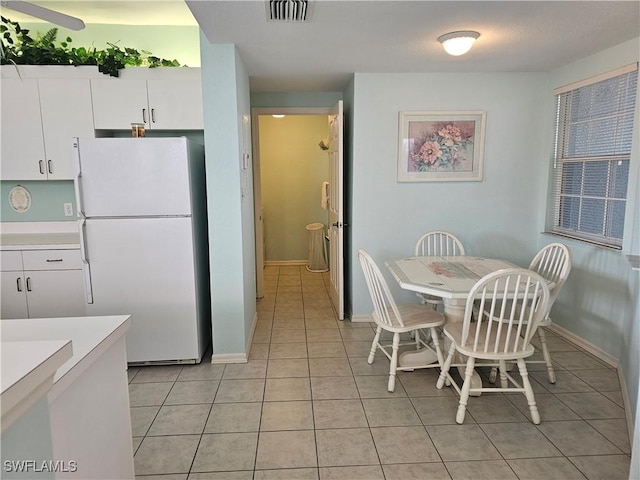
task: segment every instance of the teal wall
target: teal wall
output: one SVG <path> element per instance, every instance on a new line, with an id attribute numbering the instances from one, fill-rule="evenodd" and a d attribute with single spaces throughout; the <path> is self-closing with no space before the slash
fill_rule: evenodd
<path id="1" fill-rule="evenodd" d="M 626 258 L 626 254 L 640 252 L 639 218 L 640 181 L 640 93 L 638 91 L 630 171 L 623 251 L 607 249 L 576 241 L 564 240 L 573 252 L 573 265 L 571 274 L 553 308 L 552 315 L 554 322 L 589 342 L 619 360 L 629 398 L 629 404 L 632 410 L 637 406 L 640 374 L 640 309 L 639 305 L 640 277 L 637 271 L 632 271 Z M 640 39 L 634 39 L 566 66 L 551 73 L 549 85 L 551 89 L 587 78 L 638 61 L 640 57 Z M 554 239 L 544 235 L 538 235 L 538 248 Z M 552 144 L 551 128 L 543 140 L 549 150 Z M 553 111 L 553 105 L 547 111 L 546 116 L 552 119 Z M 544 211 L 545 205 L 542 201 L 538 206 L 540 211 Z M 632 412 L 637 422 L 638 410 Z M 549 168 L 546 164 L 545 175 Z"/>
<path id="2" fill-rule="evenodd" d="M 371 303 L 356 256 L 357 248 L 367 249 L 379 263 L 411 254 L 418 238 L 426 231 L 442 229 L 454 232 L 462 241 L 468 254 L 504 258 L 526 267 L 535 253 L 540 229 L 536 204 L 546 183 L 544 164 L 548 155 L 546 148 L 546 101 L 548 75 L 540 73 L 358 74 L 354 78 L 352 118 L 350 208 L 350 244 L 346 260 L 352 276 L 347 284 L 353 315 L 369 315 Z M 486 130 L 484 154 L 484 179 L 478 182 L 397 183 L 399 111 L 480 110 L 486 112 Z M 414 296 L 391 284 L 399 300 L 411 301 Z"/>
<path id="3" fill-rule="evenodd" d="M 31 222 L 54 221 L 76 221 L 75 195 L 73 181 L 0 181 L 0 222 L 17 222 L 26 221 Z M 10 206 L 8 199 L 10 190 L 16 185 L 20 185 L 24 187 L 30 192 L 32 201 L 30 209 L 23 213 L 17 213 Z M 64 203 L 73 203 L 74 217 L 64 217 Z"/>
<path id="4" fill-rule="evenodd" d="M 241 171 L 243 136 L 243 117 L 250 118 L 249 85 L 248 76 L 237 53 L 234 45 L 224 44 L 211 45 L 202 35 L 202 66 L 208 208 L 212 309 L 213 361 L 218 356 L 248 355 L 247 346 L 256 309 L 254 229 L 253 206 L 253 184 L 250 165 L 246 171 Z"/>

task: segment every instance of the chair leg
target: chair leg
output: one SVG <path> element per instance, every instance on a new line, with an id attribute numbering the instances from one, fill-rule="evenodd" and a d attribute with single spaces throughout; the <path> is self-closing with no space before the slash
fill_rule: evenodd
<path id="1" fill-rule="evenodd" d="M 419 350 L 421 347 L 421 340 L 420 331 L 421 330 L 417 329 L 413 331 L 413 332 L 416 344 L 416 350 Z"/>
<path id="2" fill-rule="evenodd" d="M 378 326 L 376 332 L 375 336 L 373 340 L 371 349 L 368 358 L 368 364 L 372 364 L 374 360 L 375 354 L 378 347 L 379 342 L 381 333 L 382 331 L 382 327 Z"/>
<path id="3" fill-rule="evenodd" d="M 460 396 L 459 406 L 457 411 L 456 418 L 456 422 L 461 425 L 464 421 L 466 411 L 466 407 L 470 393 L 471 384 L 472 378 L 474 371 L 475 359 L 472 357 L 468 357 L 465 373 L 465 377 Z"/>
<path id="4" fill-rule="evenodd" d="M 504 360 L 500 360 L 499 363 L 500 380 L 501 388 L 505 389 L 508 388 L 507 369 L 506 363 Z"/>
<path id="5" fill-rule="evenodd" d="M 399 333 L 395 332 L 393 337 L 392 352 L 390 363 L 390 369 L 388 387 L 388 392 L 393 392 L 395 388 L 396 375 L 397 371 L 398 357 L 398 353 L 400 337 Z"/>
<path id="6" fill-rule="evenodd" d="M 555 385 L 556 379 L 555 373 L 553 368 L 550 354 L 548 350 L 545 333 L 543 327 L 538 327 L 537 331 L 544 359 L 546 364 L 548 375 L 548 382 Z"/>
<path id="7" fill-rule="evenodd" d="M 518 359 L 517 362 L 522 380 L 523 385 L 525 392 L 524 391 L 528 403 L 533 423 L 537 425 L 540 424 L 540 416 L 537 407 L 534 394 L 529 380 L 526 365 L 524 359 Z"/>
<path id="8" fill-rule="evenodd" d="M 448 374 L 453 357 L 455 353 L 455 345 L 452 341 L 448 354 L 448 355 L 441 368 L 441 372 L 436 384 L 436 389 L 442 389 L 444 384 L 447 379 Z"/>

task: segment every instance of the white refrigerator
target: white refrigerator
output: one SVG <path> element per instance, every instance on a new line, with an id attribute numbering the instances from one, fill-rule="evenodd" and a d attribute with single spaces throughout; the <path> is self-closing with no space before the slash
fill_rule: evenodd
<path id="1" fill-rule="evenodd" d="M 88 315 L 132 314 L 132 326 L 126 335 L 127 361 L 131 364 L 199 363 L 211 339 L 211 331 L 204 161 L 203 147 L 183 138 L 74 138 L 74 148 L 76 172 L 75 185 L 85 280 L 85 289 Z"/>

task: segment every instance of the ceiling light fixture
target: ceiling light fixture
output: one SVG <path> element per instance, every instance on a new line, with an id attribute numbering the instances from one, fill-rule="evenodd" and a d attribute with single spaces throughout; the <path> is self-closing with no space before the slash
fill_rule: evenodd
<path id="1" fill-rule="evenodd" d="M 286 116 L 283 114 L 273 114 L 272 117 L 275 118 L 280 119 L 278 118 L 283 118 Z"/>
<path id="2" fill-rule="evenodd" d="M 479 39 L 480 33 L 473 31 L 456 31 L 440 36 L 438 39 L 447 53 L 453 56 L 463 55 L 469 51 L 478 37 Z"/>

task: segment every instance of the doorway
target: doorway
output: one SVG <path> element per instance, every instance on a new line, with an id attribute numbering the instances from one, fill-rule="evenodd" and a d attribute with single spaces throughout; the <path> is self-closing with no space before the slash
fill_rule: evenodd
<path id="1" fill-rule="evenodd" d="M 264 295 L 263 269 L 265 265 L 299 265 L 308 262 L 309 234 L 305 227 L 312 223 L 322 223 L 327 233 L 329 225 L 329 209 L 322 193 L 329 193 L 322 185 L 331 179 L 329 140 L 331 134 L 332 108 L 253 108 L 252 121 L 256 247 L 256 282 L 258 299 Z M 285 115 L 274 119 L 273 115 Z"/>
<path id="2" fill-rule="evenodd" d="M 329 108 L 287 108 L 283 109 L 257 108 L 252 110 L 255 208 L 256 216 L 256 250 L 257 273 L 258 297 L 262 297 L 260 266 L 271 264 L 300 264 L 306 261 L 308 253 L 308 232 L 304 229 L 307 224 L 318 222 L 326 225 L 328 220 L 327 211 L 321 208 L 320 197 L 322 181 L 328 181 L 329 171 L 328 155 L 319 145 L 329 134 L 328 121 Z M 285 115 L 274 119 L 273 115 Z"/>

